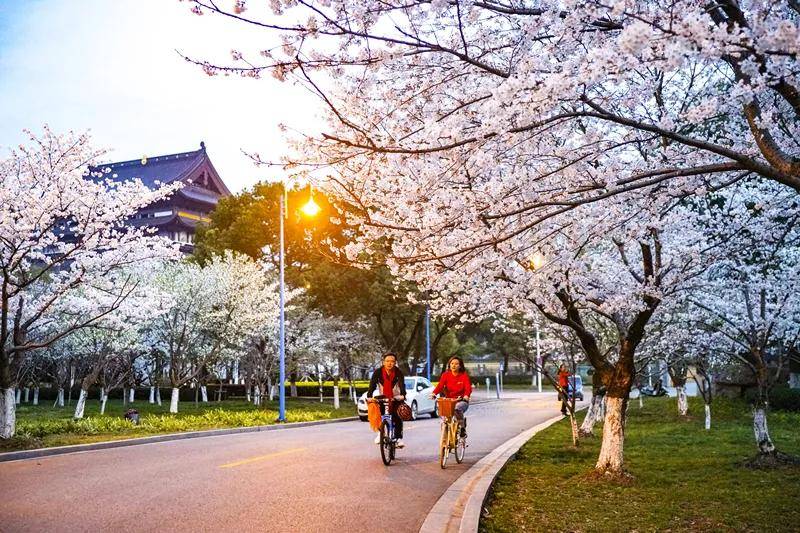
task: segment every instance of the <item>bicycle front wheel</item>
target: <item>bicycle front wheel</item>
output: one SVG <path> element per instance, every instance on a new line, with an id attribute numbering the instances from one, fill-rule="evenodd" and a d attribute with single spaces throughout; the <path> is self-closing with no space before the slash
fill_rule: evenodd
<path id="1" fill-rule="evenodd" d="M 385 420 L 381 426 L 380 431 L 381 439 L 380 448 L 382 460 L 385 465 L 389 466 L 393 458 L 392 448 L 393 446 L 389 429 L 390 429 L 388 424 Z"/>
<path id="2" fill-rule="evenodd" d="M 455 457 L 458 464 L 461 464 L 464 459 L 465 455 L 466 445 L 466 438 L 458 435 L 455 448 Z"/>
<path id="3" fill-rule="evenodd" d="M 450 437 L 449 424 L 445 423 L 442 423 L 441 435 L 440 442 L 440 465 L 442 469 L 445 469 L 450 451 L 450 447 L 449 438 Z"/>

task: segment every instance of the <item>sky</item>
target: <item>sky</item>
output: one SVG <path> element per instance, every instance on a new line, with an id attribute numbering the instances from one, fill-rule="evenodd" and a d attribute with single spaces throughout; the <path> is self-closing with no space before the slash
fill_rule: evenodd
<path id="1" fill-rule="evenodd" d="M 261 180 L 280 178 L 280 169 L 254 166 L 242 151 L 257 152 L 264 160 L 278 160 L 287 148 L 279 123 L 308 134 L 318 132 L 319 102 L 300 87 L 265 76 L 259 80 L 220 76 L 210 77 L 181 58 L 177 51 L 196 58 L 229 62 L 231 49 L 256 51 L 276 46 L 276 36 L 210 15 L 198 16 L 190 13 L 188 4 L 173 0 L 0 0 L 0 152 L 26 141 L 25 128 L 39 133 L 45 123 L 57 132 L 89 132 L 96 147 L 109 149 L 105 163 L 196 150 L 203 140 L 211 160 L 230 190 L 237 192 Z"/>

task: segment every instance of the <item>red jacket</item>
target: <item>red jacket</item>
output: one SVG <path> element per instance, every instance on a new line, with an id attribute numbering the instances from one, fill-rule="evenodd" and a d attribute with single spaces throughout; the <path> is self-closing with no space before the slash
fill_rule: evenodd
<path id="1" fill-rule="evenodd" d="M 469 377 L 466 372 L 461 372 L 455 376 L 451 371 L 447 370 L 442 374 L 439 382 L 432 394 L 437 394 L 444 389 L 447 398 L 453 398 L 471 396 L 472 388 Z"/>

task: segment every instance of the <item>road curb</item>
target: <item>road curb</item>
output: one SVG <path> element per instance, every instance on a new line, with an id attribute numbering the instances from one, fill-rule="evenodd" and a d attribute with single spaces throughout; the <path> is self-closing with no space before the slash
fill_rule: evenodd
<path id="1" fill-rule="evenodd" d="M 357 416 L 351 417 L 292 423 L 242 427 L 169 434 L 102 442 L 26 450 L 0 453 L 0 462 L 14 461 L 66 454 L 147 444 L 178 440 L 256 432 L 281 430 L 359 420 Z"/>
<path id="2" fill-rule="evenodd" d="M 455 481 L 438 500 L 428 514 L 420 529 L 420 533 L 477 533 L 482 509 L 492 485 L 500 472 L 522 446 L 536 434 L 542 430 L 565 418 L 559 415 L 538 424 L 503 443 L 481 459 Z"/>

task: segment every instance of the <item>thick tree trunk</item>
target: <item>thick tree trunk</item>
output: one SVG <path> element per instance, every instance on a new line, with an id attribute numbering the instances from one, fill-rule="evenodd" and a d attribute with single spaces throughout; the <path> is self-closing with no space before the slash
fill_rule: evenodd
<path id="1" fill-rule="evenodd" d="M 628 398 L 606 397 L 606 412 L 604 422 L 602 443 L 596 469 L 601 472 L 608 472 L 619 474 L 623 472 L 624 456 L 623 450 L 624 446 L 625 416 Z"/>
<path id="2" fill-rule="evenodd" d="M 763 403 L 757 403 L 754 409 L 753 422 L 753 427 L 757 445 L 760 453 L 765 454 L 769 454 L 775 452 L 775 447 L 769 435 L 767 421 L 767 406 Z"/>
<path id="3" fill-rule="evenodd" d="M 23 401 L 24 403 L 28 403 L 29 401 L 29 394 L 30 390 L 29 387 L 25 387 L 23 390 Z"/>
<path id="4" fill-rule="evenodd" d="M 207 388 L 205 385 L 201 385 L 200 389 L 201 393 L 202 402 L 204 403 L 208 403 L 208 399 Z"/>
<path id="5" fill-rule="evenodd" d="M 678 407 L 679 414 L 682 416 L 686 416 L 688 412 L 688 401 L 687 396 L 685 390 L 685 386 L 681 385 L 676 387 Z"/>
<path id="6" fill-rule="evenodd" d="M 21 389 L 17 388 L 15 391 L 15 405 L 19 405 L 21 402 Z"/>
<path id="7" fill-rule="evenodd" d="M 180 389 L 176 387 L 172 387 L 171 396 L 169 412 L 172 413 L 178 413 L 179 393 Z"/>
<path id="8" fill-rule="evenodd" d="M 88 396 L 88 392 L 85 388 L 81 388 L 78 401 L 75 410 L 74 415 L 74 419 L 82 419 L 84 416 L 84 412 L 85 408 L 86 400 Z"/>
<path id="9" fill-rule="evenodd" d="M 292 381 L 294 382 L 291 382 L 290 391 L 290 397 L 295 398 L 299 395 L 298 394 L 296 382 Z"/>
<path id="10" fill-rule="evenodd" d="M 36 406 L 40 405 L 39 404 L 39 387 L 34 387 L 32 404 Z"/>
<path id="11" fill-rule="evenodd" d="M 155 402 L 155 387 L 151 386 L 150 388 L 149 397 L 149 401 L 148 399 L 149 404 L 154 404 Z"/>
<path id="12" fill-rule="evenodd" d="M 101 400 L 100 415 L 104 415 L 107 403 L 108 395 L 103 391 L 101 394 Z"/>
<path id="13" fill-rule="evenodd" d="M 604 396 L 593 394 L 591 402 L 579 431 L 579 436 L 586 437 L 593 436 L 593 429 L 596 422 L 602 418 L 601 416 L 602 404 Z"/>
<path id="14" fill-rule="evenodd" d="M 13 437 L 15 433 L 16 414 L 15 395 L 14 387 L 10 387 L 4 390 L 0 389 L 0 438 L 7 439 Z"/>
<path id="15" fill-rule="evenodd" d="M 156 396 L 156 402 L 158 406 L 161 406 L 162 404 L 161 396 L 160 391 L 160 387 L 156 387 L 156 392 L 155 390 Z"/>
<path id="16" fill-rule="evenodd" d="M 334 385 L 333 389 L 334 397 L 334 409 L 338 409 L 340 408 L 339 389 L 338 385 Z"/>
<path id="17" fill-rule="evenodd" d="M 60 387 L 58 389 L 56 401 L 54 406 L 61 407 L 63 408 L 65 404 L 64 403 L 64 389 Z"/>
<path id="18" fill-rule="evenodd" d="M 705 406 L 705 429 L 710 431 L 711 427 L 711 407 L 710 405 L 706 403 Z"/>
<path id="19" fill-rule="evenodd" d="M 260 387 L 257 383 L 254 387 L 254 392 L 253 396 L 254 398 L 254 404 L 260 407 L 261 403 L 261 392 Z"/>
<path id="20" fill-rule="evenodd" d="M 267 379 L 268 395 L 269 401 L 271 402 L 274 400 L 276 387 L 275 386 L 272 382 L 272 380 L 269 376 Z"/>
<path id="21" fill-rule="evenodd" d="M 250 386 L 248 385 L 245 386 L 246 398 L 246 400 L 249 404 L 251 401 L 251 393 Z"/>
<path id="22" fill-rule="evenodd" d="M 129 390 L 129 403 L 133 404 L 135 399 L 135 387 L 131 386 Z"/>

